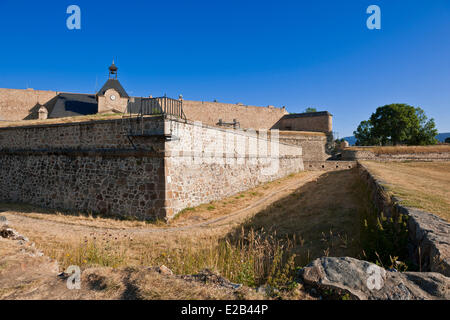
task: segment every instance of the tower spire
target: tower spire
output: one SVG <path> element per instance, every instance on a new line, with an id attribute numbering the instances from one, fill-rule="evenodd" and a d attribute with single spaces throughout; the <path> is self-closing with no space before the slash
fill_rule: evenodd
<path id="1" fill-rule="evenodd" d="M 117 73 L 118 69 L 114 62 L 114 58 L 111 65 L 109 68 L 109 78 L 112 79 L 117 79 Z"/>

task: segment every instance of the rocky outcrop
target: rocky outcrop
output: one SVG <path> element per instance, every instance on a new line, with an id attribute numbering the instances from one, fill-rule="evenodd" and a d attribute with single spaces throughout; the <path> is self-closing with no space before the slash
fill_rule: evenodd
<path id="1" fill-rule="evenodd" d="M 6 224 L 0 227 L 0 237 L 5 238 L 12 240 L 24 241 L 28 241 L 28 238 L 25 237 L 21 235 L 14 230 L 10 228 L 9 228 L 7 224 Z"/>
<path id="2" fill-rule="evenodd" d="M 225 278 L 214 272 L 208 269 L 205 269 L 194 275 L 185 275 L 180 277 L 183 279 L 189 281 L 196 281 L 207 284 L 214 284 L 221 287 L 235 290 L 241 288 L 243 284 L 236 284 L 231 282 Z"/>
<path id="3" fill-rule="evenodd" d="M 372 263 L 348 257 L 323 257 L 315 260 L 300 271 L 300 277 L 304 284 L 317 290 L 323 295 L 336 294 L 339 296 L 343 296 L 347 295 L 350 299 L 359 300 L 445 300 L 450 299 L 450 279 L 439 273 L 429 272 L 398 272 L 386 270 Z"/>
<path id="4" fill-rule="evenodd" d="M 419 266 L 420 270 L 428 270 L 441 273 L 450 278 L 450 223 L 433 214 L 416 209 L 408 208 L 398 205 L 397 207 L 400 212 L 409 215 L 408 226 L 411 250 L 410 254 Z"/>

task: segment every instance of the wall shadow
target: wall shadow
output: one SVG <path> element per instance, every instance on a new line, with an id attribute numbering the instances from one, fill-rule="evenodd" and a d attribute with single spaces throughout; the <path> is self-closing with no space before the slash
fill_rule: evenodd
<path id="1" fill-rule="evenodd" d="M 272 204 L 235 229 L 224 238 L 228 241 L 234 243 L 242 238 L 242 233 L 246 234 L 254 230 L 262 237 L 275 237 L 279 239 L 289 239 L 293 246 L 292 251 L 298 256 L 297 263 L 305 264 L 317 257 L 326 255 L 335 256 L 349 256 L 358 257 L 361 252 L 360 241 L 361 218 L 367 210 L 366 197 L 362 195 L 359 186 L 359 178 L 356 168 L 347 170 L 326 172 L 315 181 L 309 182 L 297 189 L 289 195 Z"/>

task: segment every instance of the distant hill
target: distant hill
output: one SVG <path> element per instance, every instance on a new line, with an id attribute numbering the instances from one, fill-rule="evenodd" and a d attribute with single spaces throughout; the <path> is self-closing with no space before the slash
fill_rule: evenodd
<path id="1" fill-rule="evenodd" d="M 439 133 L 436 137 L 440 142 L 444 142 L 446 138 L 450 137 L 450 132 L 446 132 L 448 133 Z"/>
<path id="2" fill-rule="evenodd" d="M 448 133 L 439 133 L 436 137 L 437 140 L 441 142 L 444 142 L 447 137 L 450 137 L 450 132 L 446 132 Z M 349 144 L 350 145 L 355 145 L 356 141 L 356 138 L 353 136 L 348 136 L 350 137 L 346 137 L 342 138 L 345 139 Z"/>
<path id="3" fill-rule="evenodd" d="M 353 146 L 351 145 L 355 145 L 356 141 L 356 138 L 354 136 L 351 136 L 347 137 L 342 138 L 347 141 L 349 144 L 349 145 Z"/>

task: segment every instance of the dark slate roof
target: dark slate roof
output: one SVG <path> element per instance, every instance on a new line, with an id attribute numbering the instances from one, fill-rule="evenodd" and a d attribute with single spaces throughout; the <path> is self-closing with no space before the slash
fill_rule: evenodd
<path id="1" fill-rule="evenodd" d="M 323 115 L 329 116 L 333 116 L 327 111 L 320 111 L 322 112 L 317 112 L 299 113 L 295 113 L 284 115 L 283 118 L 295 118 L 308 117 L 325 116 Z"/>
<path id="2" fill-rule="evenodd" d="M 117 79 L 108 79 L 108 80 L 104 85 L 98 92 L 97 95 L 104 95 L 105 92 L 109 89 L 114 89 L 121 95 L 119 96 L 127 98 L 129 97 L 127 94 L 125 90 Z"/>
<path id="3" fill-rule="evenodd" d="M 48 118 L 54 118 L 67 117 L 96 114 L 98 111 L 98 103 L 96 99 L 96 95 L 92 94 L 61 93 L 60 92 L 57 96 L 45 104 L 48 111 Z M 141 103 L 141 97 L 134 97 L 130 99 L 128 106 L 127 112 L 136 113 L 140 113 Z"/>
<path id="4" fill-rule="evenodd" d="M 48 117 L 51 118 L 67 117 L 85 115 L 96 114 L 98 110 L 98 106 L 95 95 L 91 94 L 60 93 L 56 97 L 48 102 L 45 106 L 48 111 Z"/>

